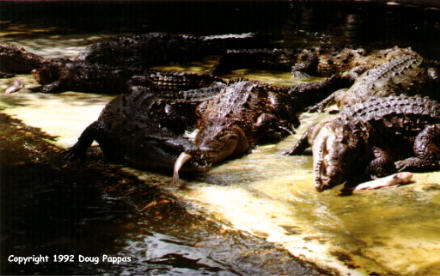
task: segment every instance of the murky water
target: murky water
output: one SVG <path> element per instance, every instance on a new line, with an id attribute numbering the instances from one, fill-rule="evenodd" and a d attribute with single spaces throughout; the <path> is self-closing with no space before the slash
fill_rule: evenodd
<path id="1" fill-rule="evenodd" d="M 347 274 L 440 274 L 440 172 L 416 174 L 414 183 L 402 187 L 360 192 L 341 198 L 337 188 L 318 194 L 313 187 L 312 156 L 285 156 L 280 153 L 289 149 L 311 122 L 325 114 L 303 114 L 298 132 L 277 144 L 258 146 L 251 154 L 216 167 L 204 175 L 184 179 L 185 188 L 177 190 L 168 186 L 170 176 L 111 166 L 111 171 L 100 172 L 108 181 L 83 188 L 89 174 L 78 173 L 83 164 L 76 164 L 55 184 L 50 177 L 62 172 L 63 165 L 49 161 L 47 167 L 26 167 L 33 159 L 44 155 L 28 141 L 23 151 L 31 152 L 15 162 L 26 166 L 17 168 L 17 174 L 7 184 L 20 183 L 18 172 L 25 172 L 35 176 L 35 171 L 39 171 L 37 184 L 31 191 L 28 185 L 9 193 L 5 200 L 6 190 L 2 190 L 2 208 L 13 206 L 11 214 L 2 214 L 18 233 L 5 231 L 14 239 L 2 246 L 2 257 L 13 252 L 24 254 L 39 254 L 29 246 L 37 246 L 41 252 L 68 254 L 72 252 L 94 255 L 104 253 L 132 257 L 132 261 L 117 265 L 52 265 L 39 267 L 40 274 L 56 270 L 66 273 L 113 273 L 162 275 L 167 274 L 227 275 L 246 274 L 314 274 L 315 270 L 296 264 L 296 258 L 313 263 L 326 271 Z M 434 11 L 414 9 L 407 21 L 402 20 L 411 13 L 406 9 L 375 9 L 346 6 L 321 13 L 315 7 L 294 5 L 282 12 L 280 8 L 272 10 L 281 16 L 269 26 L 279 45 L 296 47 L 323 43 L 373 45 L 378 47 L 409 46 L 430 57 L 440 58 L 440 24 Z M 26 89 L 37 84 L 29 75 L 18 75 L 26 84 L 26 88 L 14 94 L 0 96 L 1 112 L 22 120 L 26 125 L 38 127 L 55 139 L 36 133 L 52 144 L 64 148 L 71 146 L 84 128 L 94 120 L 111 96 L 70 92 L 54 95 L 31 93 Z M 48 57 L 72 57 L 93 41 L 113 34 L 106 29 L 93 29 L 89 32 L 77 32 L 69 26 L 63 26 L 64 31 L 46 26 L 22 25 L 9 21 L 3 24 L 1 38 Z M 217 32 L 246 31 L 258 29 L 267 30 L 258 23 L 238 27 L 211 25 L 195 27 L 193 21 L 185 25 L 162 25 L 174 31 L 207 33 L 210 27 Z M 226 77 L 241 76 L 277 84 L 299 82 L 287 73 L 243 70 L 235 71 Z M 201 72 L 211 69 L 215 60 L 210 59 L 184 67 L 169 67 L 161 69 Z M 133 29 L 123 26 L 113 33 L 162 30 L 157 22 L 146 22 Z M 94 150 L 86 163 L 103 169 L 110 165 L 101 161 L 99 151 Z M 5 272 L 30 273 L 36 268 L 11 266 Z M 7 136 L 8 140 L 27 138 L 26 131 Z M 68 180 L 68 172 L 80 175 L 73 182 Z M 380 14 L 376 23 L 366 11 Z M 4 89 L 12 80 L 2 79 L 0 89 Z M 56 212 L 63 202 L 69 210 Z M 245 15 L 241 20 L 254 18 L 242 10 Z M 31 217 L 41 220 L 41 224 L 34 221 Z M 27 237 L 32 232 L 38 237 Z M 31 198 L 42 200 L 36 203 Z M 20 200 L 22 194 L 29 195 Z"/>

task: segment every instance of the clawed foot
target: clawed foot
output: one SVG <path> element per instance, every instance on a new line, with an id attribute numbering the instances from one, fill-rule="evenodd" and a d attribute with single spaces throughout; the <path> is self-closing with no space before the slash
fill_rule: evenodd
<path id="1" fill-rule="evenodd" d="M 78 159 L 84 159 L 84 155 L 85 155 L 81 150 L 74 146 L 73 146 L 65 152 L 64 153 L 63 159 L 67 162 L 71 162 Z"/>
<path id="2" fill-rule="evenodd" d="M 409 162 L 407 161 L 409 160 L 402 160 L 394 162 L 395 169 L 400 172 L 406 170 L 408 170 L 410 166 Z"/>
<path id="3" fill-rule="evenodd" d="M 437 169 L 440 167 L 440 161 L 430 160 L 423 159 L 415 157 L 414 157 L 394 162 L 395 168 L 398 171 L 423 171 Z"/>

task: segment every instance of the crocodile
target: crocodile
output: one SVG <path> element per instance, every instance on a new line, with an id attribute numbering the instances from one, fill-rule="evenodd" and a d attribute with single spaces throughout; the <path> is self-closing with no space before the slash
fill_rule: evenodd
<path id="1" fill-rule="evenodd" d="M 46 63 L 46 59 L 40 56 L 30 52 L 21 47 L 18 47 L 12 44 L 4 43 L 0 43 L 0 76 L 5 77 L 11 77 L 15 74 L 29 74 L 32 70 L 36 68 L 40 68 Z"/>
<path id="2" fill-rule="evenodd" d="M 96 43 L 88 48 L 80 54 L 79 59 L 93 63 L 107 64 L 119 66 L 134 65 L 139 65 L 146 67 L 179 63 L 186 63 L 203 58 L 209 55 L 217 55 L 225 53 L 228 48 L 237 48 L 268 45 L 268 40 L 262 36 L 253 33 L 201 36 L 186 35 L 178 34 L 156 32 L 137 35 L 116 37 L 100 42 Z"/>
<path id="3" fill-rule="evenodd" d="M 78 60 L 73 61 L 66 59 L 61 59 L 48 62 L 40 69 L 34 70 L 33 74 L 42 86 L 32 90 L 48 93 L 53 93 L 67 91 L 90 92 L 98 93 L 117 94 L 129 91 L 127 83 L 134 75 L 139 79 L 143 76 L 143 85 L 149 83 L 154 91 L 165 91 L 163 90 L 175 91 L 193 89 L 208 86 L 214 82 L 222 80 L 207 74 L 201 75 L 193 73 L 175 72 L 167 72 L 152 70 L 147 70 L 138 66 L 115 66 L 89 62 Z"/>
<path id="4" fill-rule="evenodd" d="M 185 151 L 180 156 L 186 156 L 186 160 L 193 158 L 205 160 L 206 164 L 211 166 L 226 159 L 239 156 L 246 153 L 256 145 L 265 142 L 274 142 L 291 133 L 293 128 L 299 123 L 295 113 L 290 104 L 290 97 L 275 87 L 254 81 L 239 80 L 229 84 L 214 98 L 199 105 L 197 109 L 198 118 L 197 122 L 198 130 L 195 139 L 195 144 L 197 148 L 197 152 Z M 179 172 L 177 167 L 175 173 Z"/>
<path id="5" fill-rule="evenodd" d="M 148 87 L 132 82 L 131 92 L 117 96 L 106 105 L 97 120 L 90 124 L 82 133 L 75 144 L 66 152 L 66 159 L 71 160 L 83 157 L 93 141 L 97 141 L 106 159 L 112 162 L 123 163 L 137 167 L 151 169 L 172 169 L 180 153 L 184 151 L 196 151 L 194 144 L 185 134 L 196 127 L 195 109 L 202 102 L 210 99 L 220 92 L 224 85 L 223 83 L 216 83 L 209 87 L 182 91 L 175 93 L 167 92 L 162 94 L 152 90 Z M 206 169 L 204 161 L 194 158 L 182 168 L 183 170 L 202 171 Z"/>
<path id="6" fill-rule="evenodd" d="M 322 46 L 312 47 L 304 49 L 297 55 L 295 63 L 292 68 L 292 72 L 294 75 L 300 72 L 306 73 L 310 75 L 323 76 L 328 76 L 345 73 L 347 78 L 354 80 L 361 74 L 366 71 L 388 61 L 388 60 L 406 53 L 415 53 L 409 48 L 401 48 L 396 46 L 391 48 L 375 50 L 368 50 L 364 48 L 340 48 L 332 46 L 324 45 Z"/>
<path id="7" fill-rule="evenodd" d="M 439 72 L 438 67 L 430 66 L 430 62 L 425 62 L 421 56 L 409 49 L 402 49 L 402 54 L 395 56 L 384 63 L 366 71 L 359 76 L 350 88 L 346 89 L 341 89 L 335 92 L 312 109 L 322 108 L 330 103 L 335 103 L 340 107 L 351 106 L 357 103 L 362 102 L 373 96 L 379 96 L 381 97 L 400 94 L 413 95 L 419 94 L 425 96 L 429 96 L 435 99 L 440 99 L 440 90 L 437 88 L 440 83 Z"/>
<path id="8" fill-rule="evenodd" d="M 127 90 L 126 82 L 134 75 L 141 74 L 143 69 L 136 67 L 121 68 L 102 64 L 92 63 L 81 61 L 74 61 L 67 59 L 57 59 L 46 63 L 45 65 L 38 69 L 34 69 L 32 73 L 41 86 L 31 90 L 35 91 L 49 93 L 55 93 L 67 91 L 106 93 L 110 94 L 115 93 L 121 93 Z"/>
<path id="9" fill-rule="evenodd" d="M 313 158 L 313 168 L 315 175 L 314 183 L 317 190 L 322 191 L 345 182 L 345 187 L 348 191 L 361 182 L 406 170 L 413 171 L 426 171 L 440 169 L 440 104 L 435 100 L 415 96 L 411 97 L 400 95 L 401 96 L 373 97 L 364 102 L 345 109 L 339 114 L 315 124 L 306 131 L 288 154 L 302 154 L 308 146 L 312 146 Z"/>

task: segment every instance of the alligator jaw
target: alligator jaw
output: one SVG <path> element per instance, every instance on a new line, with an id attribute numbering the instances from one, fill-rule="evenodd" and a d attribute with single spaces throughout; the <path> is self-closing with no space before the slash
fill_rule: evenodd
<path id="1" fill-rule="evenodd" d="M 179 171 L 186 162 L 192 159 L 192 156 L 189 154 L 185 152 L 182 152 L 179 156 L 175 162 L 174 167 L 172 183 L 173 186 L 179 186 Z"/>

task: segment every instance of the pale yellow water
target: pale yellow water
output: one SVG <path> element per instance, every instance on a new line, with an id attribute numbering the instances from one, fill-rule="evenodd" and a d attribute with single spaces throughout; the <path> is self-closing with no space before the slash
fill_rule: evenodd
<path id="1" fill-rule="evenodd" d="M 168 189 L 181 199 L 186 201 L 190 210 L 208 217 L 230 228 L 241 230 L 281 245 L 294 255 L 328 270 L 351 275 L 371 273 L 389 274 L 440 275 L 440 172 L 415 174 L 415 183 L 400 187 L 388 188 L 375 191 L 360 191 L 350 196 L 343 197 L 338 195 L 338 187 L 319 194 L 313 187 L 312 156 L 285 156 L 280 153 L 289 149 L 311 122 L 324 115 L 316 114 L 303 114 L 301 118 L 302 123 L 296 134 L 275 145 L 259 146 L 250 154 L 239 159 L 232 160 L 214 168 L 198 181 L 185 181 L 185 189 Z M 72 146 L 83 129 L 97 118 L 102 108 L 113 96 L 108 96 L 70 92 L 52 95 L 28 92 L 27 88 L 37 85 L 29 75 L 16 76 L 25 83 L 27 87 L 13 94 L 0 96 L 0 109 L 4 112 L 22 120 L 29 125 L 42 128 L 47 133 L 58 137 L 55 143 L 63 147 Z M 169 178 L 162 176 L 129 169 L 147 182 L 152 177 Z M 270 81 L 277 83 L 295 82 L 288 76 L 274 75 Z M 5 89 L 11 81 L 2 79 L 0 83 L 0 90 Z M 258 74 L 248 77 L 258 79 Z M 264 82 L 269 77 L 265 73 Z"/>

